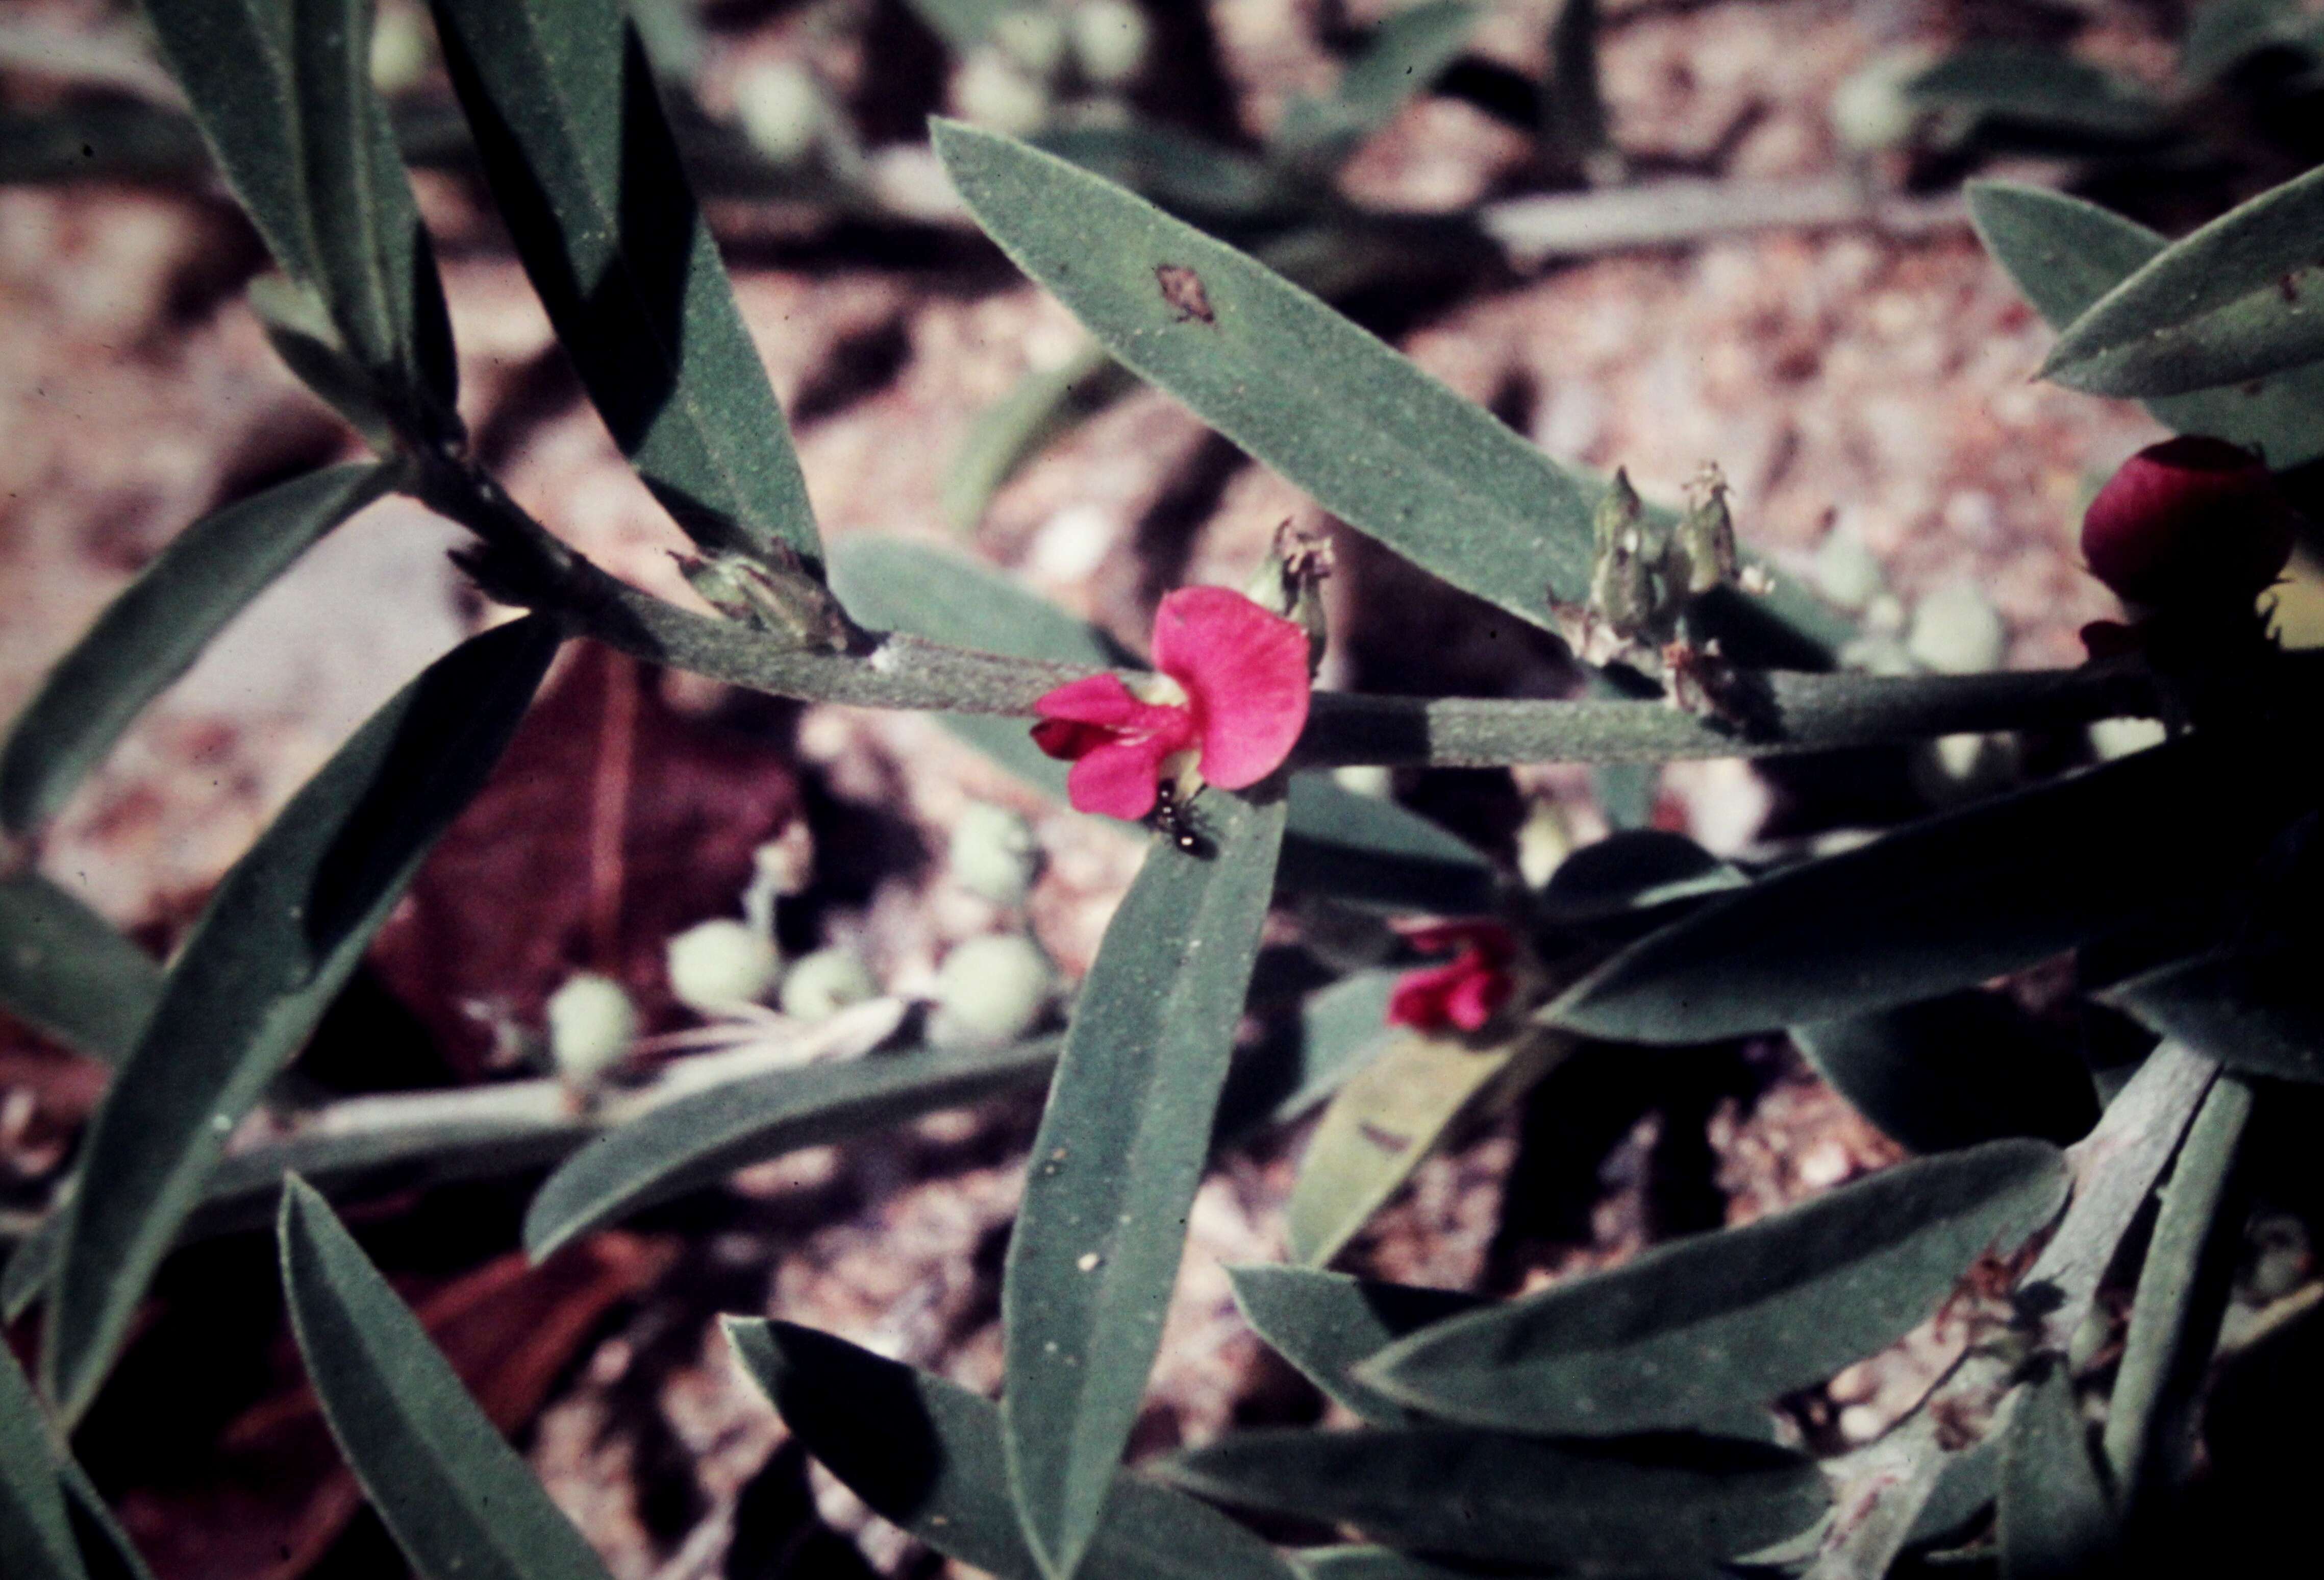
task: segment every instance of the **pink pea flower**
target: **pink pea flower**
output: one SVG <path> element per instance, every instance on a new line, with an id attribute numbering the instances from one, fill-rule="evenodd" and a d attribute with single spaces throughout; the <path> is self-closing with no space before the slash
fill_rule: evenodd
<path id="1" fill-rule="evenodd" d="M 1137 691 L 1113 673 L 1098 674 L 1058 687 L 1039 699 L 1032 738 L 1045 753 L 1074 763 L 1068 777 L 1069 799 L 1075 809 L 1137 820 L 1155 808 L 1160 780 L 1193 763 L 1202 780 L 1234 790 L 1254 785 L 1282 764 L 1305 723 L 1310 697 L 1309 640 L 1305 630 L 1229 588 L 1199 586 L 1169 593 L 1157 608 L 1152 653 L 1159 674 L 1139 680 Z"/>
<path id="2" fill-rule="evenodd" d="M 1515 984 L 1510 968 L 1517 952 L 1509 930 L 1496 921 L 1478 920 L 1443 923 L 1409 929 L 1405 936 L 1422 954 L 1453 954 L 1447 965 L 1417 969 L 1404 975 L 1395 987 L 1387 1011 L 1386 1022 L 1432 1034 L 1452 1029 L 1472 1033 L 1485 1026 L 1513 993 Z"/>

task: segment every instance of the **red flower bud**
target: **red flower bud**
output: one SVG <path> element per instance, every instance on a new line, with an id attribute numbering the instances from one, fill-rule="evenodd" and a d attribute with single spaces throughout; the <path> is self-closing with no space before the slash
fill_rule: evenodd
<path id="1" fill-rule="evenodd" d="M 2153 606 L 2250 599 L 2273 581 L 2289 559 L 2298 517 L 2263 463 L 2249 452 L 2219 439 L 2188 435 L 2149 447 L 2129 459 L 2097 494 L 2085 516 L 2080 545 L 2090 571 L 2127 602 Z"/>

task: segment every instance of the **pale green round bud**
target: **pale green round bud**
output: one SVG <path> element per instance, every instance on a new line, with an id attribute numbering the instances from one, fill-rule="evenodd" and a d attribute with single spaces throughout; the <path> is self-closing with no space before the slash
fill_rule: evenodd
<path id="1" fill-rule="evenodd" d="M 774 986 L 779 975 L 779 957 L 774 944 L 765 934 L 740 921 L 721 919 L 705 921 L 669 938 L 666 946 L 667 974 L 673 996 L 689 1008 L 708 1014 L 759 1002 Z"/>
<path id="2" fill-rule="evenodd" d="M 733 88 L 736 114 L 745 135 L 757 151 L 777 164 L 797 163 L 813 150 L 825 125 L 826 106 L 822 88 L 807 65 L 792 59 L 758 62 L 739 76 Z"/>
<path id="3" fill-rule="evenodd" d="M 1835 135 L 1843 145 L 1859 153 L 1872 153 L 1909 144 L 1927 111 L 1907 91 L 1911 80 L 1930 64 L 1927 51 L 1906 48 L 1880 54 L 1842 81 L 1830 100 L 1830 120 Z"/>
<path id="4" fill-rule="evenodd" d="M 639 1017 L 628 994 L 618 983 L 600 974 L 585 972 L 573 975 L 546 1001 L 545 1011 L 551 1055 L 559 1075 L 575 1086 L 592 1086 L 626 1056 L 637 1033 Z"/>
<path id="5" fill-rule="evenodd" d="M 827 1019 L 844 1008 L 877 997 L 880 988 L 867 966 L 854 948 L 842 945 L 818 949 L 800 958 L 783 976 L 779 1003 L 784 1015 L 811 1022 Z"/>
<path id="6" fill-rule="evenodd" d="M 936 1006 L 928 1023 L 929 1040 L 937 1047 L 996 1046 L 1020 1039 L 1039 1023 L 1056 992 L 1055 968 L 1037 944 L 1022 935 L 986 935 L 960 943 L 947 955 L 939 970 L 935 988 Z"/>
<path id="7" fill-rule="evenodd" d="M 1841 609 L 1858 612 L 1868 607 L 1886 588 L 1885 572 L 1878 559 L 1854 531 L 1840 528 L 1829 532 L 1818 550 L 1813 567 L 1815 580 L 1824 598 Z"/>
<path id="8" fill-rule="evenodd" d="M 1067 43 L 1065 25 L 1056 14 L 1047 10 L 1027 8 L 1010 12 L 994 23 L 990 37 L 996 47 L 1038 79 L 1051 76 L 1063 60 Z"/>
<path id="9" fill-rule="evenodd" d="M 432 34 L 415 14 L 402 7 L 382 8 L 376 15 L 370 42 L 368 69 L 374 89 L 383 97 L 396 95 L 416 87 L 426 74 L 432 54 Z"/>
<path id="10" fill-rule="evenodd" d="M 1941 673 L 1976 673 L 1997 669 L 2006 651 L 2006 632 L 1999 614 L 1977 585 L 1965 580 L 1948 584 L 1921 601 L 1914 611 L 1904 645 L 1910 655 L 1925 668 Z"/>
<path id="11" fill-rule="evenodd" d="M 989 803 L 973 802 L 954 827 L 950 840 L 949 864 L 952 876 L 963 888 L 1001 907 L 1021 906 L 1043 865 L 1042 852 L 1031 826 L 1019 814 Z"/>
<path id="12" fill-rule="evenodd" d="M 1142 10 L 1129 0 L 1086 0 L 1072 13 L 1070 22 L 1073 48 L 1083 76 L 1091 83 L 1101 88 L 1118 88 L 1136 78 L 1144 68 L 1150 42 L 1150 26 Z"/>
<path id="13" fill-rule="evenodd" d="M 964 120 L 1002 133 L 1025 136 L 1039 129 L 1047 120 L 1050 100 L 1046 87 L 1028 77 L 1019 66 L 994 48 L 982 47 L 967 55 L 952 83 L 954 101 Z"/>

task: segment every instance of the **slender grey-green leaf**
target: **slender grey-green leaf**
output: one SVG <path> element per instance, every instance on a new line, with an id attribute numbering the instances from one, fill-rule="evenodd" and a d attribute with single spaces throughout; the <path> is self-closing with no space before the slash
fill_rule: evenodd
<path id="1" fill-rule="evenodd" d="M 1560 0 L 1550 30 L 1550 68 L 1541 91 L 1542 145 L 1554 157 L 1568 166 L 1579 166 L 1609 148 L 1599 52 L 1600 20 L 1597 0 Z"/>
<path id="2" fill-rule="evenodd" d="M 2250 1204 L 2236 1185 L 2238 1154 L 2255 1107 L 2255 1087 L 2246 1078 L 2227 1073 L 2215 1083 L 2188 1131 L 2172 1169 L 2141 1271 L 2102 1440 L 2116 1506 L 2134 1520 L 2178 1489 L 2189 1472 L 2194 1448 L 2196 1408 L 2234 1285 Z"/>
<path id="3" fill-rule="evenodd" d="M 2092 393 L 2144 397 L 2171 395 L 2230 384 L 2324 360 L 2324 170 L 2316 170 L 2263 194 L 2167 246 L 2068 326 L 2043 367 L 2043 376 Z"/>
<path id="4" fill-rule="evenodd" d="M 1003 1464 L 1000 1412 L 993 1404 L 945 1381 L 816 1331 L 788 1323 L 727 1317 L 723 1326 L 738 1357 L 810 1453 L 878 1514 L 951 1557 L 1004 1580 L 1044 1580 L 1019 1527 Z M 1264 1541 L 1193 1498 L 1118 1472 L 1088 1556 L 1087 1574 L 1127 1580 L 1290 1580 L 1291 1569 Z"/>
<path id="5" fill-rule="evenodd" d="M 1987 247 L 2047 323 L 2061 329 L 2165 248 L 2162 235 L 2090 202 L 2047 189 L 1997 182 L 1978 182 L 1966 189 L 1971 216 Z M 2324 456 L 2324 365 L 2310 365 L 2213 391 L 2152 399 L 2145 403 L 2156 418 L 2178 432 L 2208 435 L 2255 448 L 2275 468 L 2291 467 Z"/>
<path id="6" fill-rule="evenodd" d="M 1054 1067 L 1060 1044 L 1054 1038 L 993 1050 L 925 1051 L 861 1058 L 786 1071 L 710 1089 L 659 1108 L 600 1137 L 552 1174 L 535 1196 L 526 1214 L 523 1242 L 536 1261 L 583 1234 L 655 1204 L 715 1182 L 736 1169 L 804 1147 L 828 1143 L 963 1105 L 1044 1080 Z"/>
<path id="7" fill-rule="evenodd" d="M 6 1553 L 7 1571 L 14 1580 L 21 1567 L 23 1580 L 88 1580 L 57 1474 L 54 1448 L 46 1416 L 8 1347 L 0 1344 L 0 1553 Z"/>
<path id="8" fill-rule="evenodd" d="M 872 537 L 846 540 L 833 550 L 831 583 L 853 617 L 865 624 L 981 651 L 1094 669 L 1134 665 L 1137 661 L 1102 633 L 982 563 L 964 555 L 906 540 Z M 1391 801 L 1356 795 L 1317 775 L 1293 778 L 1280 876 L 1286 885 L 1368 904 L 1460 914 L 1489 908 L 1494 873 L 1484 856 L 1458 837 Z M 1014 774 L 1063 799 L 1066 768 L 1035 747 L 1023 720 L 987 715 L 944 715 L 948 728 Z"/>
<path id="9" fill-rule="evenodd" d="M 2319 19 L 2298 0 L 2210 0 L 2191 9 L 2182 38 L 2178 75 L 2190 88 L 2212 85 L 2256 55 L 2275 49 L 2299 50 L 2311 56 L 2324 50 L 2324 19 Z"/>
<path id="10" fill-rule="evenodd" d="M 1933 1152 L 2010 1136 L 2028 1136 L 2066 1144 L 2086 1134 L 2099 1116 L 2096 1091 L 2082 1059 L 2001 993 L 1972 990 L 1875 1013 L 1792 1028 L 1793 1039 L 1814 1067 L 1862 1114 L 1895 1140 L 1916 1151 Z"/>
<path id="11" fill-rule="evenodd" d="M 2110 987 L 2097 996 L 2135 1018 L 2158 1034 L 2172 1038 L 2229 1067 L 2250 1074 L 2312 1083 L 2324 1082 L 2324 996 L 2318 990 L 2310 960 L 2264 966 L 2222 949 L 2167 965 Z"/>
<path id="12" fill-rule="evenodd" d="M 1478 20 L 1479 8 L 1468 0 L 1428 0 L 1379 22 L 1344 68 L 1335 91 L 1327 98 L 1297 97 L 1287 106 L 1272 141 L 1283 153 L 1327 164 L 1344 159 L 1360 143 L 1384 125 L 1407 100 L 1426 90 L 1462 51 Z"/>
<path id="13" fill-rule="evenodd" d="M 559 1119 L 451 1120 L 404 1129 L 296 1136 L 227 1155 L 211 1171 L 198 1204 L 183 1224 L 177 1244 L 255 1227 L 272 1221 L 283 1178 L 294 1172 L 334 1200 L 375 1197 L 457 1181 L 524 1172 L 558 1160 L 587 1141 L 599 1128 L 595 1118 L 575 1114 Z M 59 1208 L 17 1245 L 0 1277 L 0 1324 L 14 1322 L 45 1289 L 60 1247 L 66 1215 Z"/>
<path id="14" fill-rule="evenodd" d="M 1995 1505 L 2000 1447 L 1997 1437 L 1990 1436 L 1966 1448 L 1946 1456 L 1929 1495 L 1904 1541 L 1907 1548 L 1959 1537 Z"/>
<path id="15" fill-rule="evenodd" d="M 1009 1384 L 1001 1409 L 1010 1484 L 1028 1544 L 1052 1580 L 1074 1575 L 1098 1526 L 1114 1473 L 1139 1410 L 1182 1252 L 1185 1228 L 1268 909 L 1284 819 L 1281 799 L 1254 801 L 1213 791 L 1201 801 L 1213 850 L 1194 854 L 1159 838 L 1110 924 L 1082 990 L 1034 1147 L 1022 1204 L 1007 1253 L 1002 1298 Z"/>
<path id="16" fill-rule="evenodd" d="M 1138 388 L 1138 380 L 1093 342 L 1057 366 L 1028 373 L 1011 392 L 978 414 L 950 465 L 942 485 L 941 503 L 946 519 L 962 532 L 973 529 L 982 517 L 993 494 L 1043 448 L 1075 424 Z"/>
<path id="17" fill-rule="evenodd" d="M 407 1558 L 423 1580 L 604 1580 L 606 1572 L 590 1547 L 550 1500 L 530 1467 L 506 1444 L 430 1340 L 318 1194 L 294 1178 L 285 1185 L 278 1231 L 284 1291 L 294 1331 L 316 1396 L 346 1460 Z"/>
<path id="18" fill-rule="evenodd" d="M 1921 823 L 1842 855 L 1803 864 L 1704 905 L 1623 949 L 1552 1003 L 1544 1017 L 1571 1030 L 1614 1040 L 1686 1044 L 1867 1012 L 1958 990 L 2024 966 L 2119 925 L 2148 908 L 2217 891 L 2239 860 L 2255 856 L 2272 827 L 2242 771 L 2189 739 Z M 2176 831 L 2169 841 L 2151 837 L 2158 825 Z M 2260 800 L 2281 800 L 2263 784 Z"/>
<path id="19" fill-rule="evenodd" d="M 1488 1304 L 1484 1296 L 1385 1282 L 1278 1264 L 1256 1264 L 1229 1269 L 1236 1303 L 1254 1332 L 1327 1395 L 1365 1421 L 1383 1426 L 1416 1424 L 1423 1418 L 1354 1377 L 1353 1368 L 1405 1335 Z"/>
<path id="20" fill-rule="evenodd" d="M 69 1455 L 60 1455 L 58 1461 L 59 1476 L 85 1568 L 92 1580 L 153 1580 L 151 1571 L 101 1495 L 77 1462 Z"/>
<path id="21" fill-rule="evenodd" d="M 1025 271 L 1057 296 L 1119 360 L 1188 405 L 1198 416 L 1350 522 L 1451 583 L 1536 624 L 1549 624 L 1548 596 L 1578 599 L 1587 578 L 1595 489 L 1556 466 L 1481 408 L 1465 401 L 1365 331 L 1257 263 L 1100 178 L 1004 136 L 939 121 L 935 143 L 951 177 L 980 224 Z"/>
<path id="22" fill-rule="evenodd" d="M 0 1008 L 48 1036 L 115 1065 L 127 1058 L 161 993 L 161 970 L 152 958 L 71 894 L 35 872 L 0 880 Z"/>
<path id="23" fill-rule="evenodd" d="M 1213 1141 L 1222 1146 L 1299 1117 L 1321 1104 L 1357 1072 L 1385 1051 L 1397 1032 L 1384 1022 L 1386 1006 L 1401 973 L 1394 970 L 1360 970 L 1304 998 L 1290 1038 L 1262 1048 L 1233 1067 L 1219 1106 Z"/>
<path id="24" fill-rule="evenodd" d="M 1240 1433 L 1165 1462 L 1162 1474 L 1177 1486 L 1235 1506 L 1349 1524 L 1368 1538 L 1401 1548 L 1489 1561 L 1647 1572 L 1738 1557 L 1795 1535 L 1815 1522 L 1829 1505 L 1824 1482 L 1810 1459 L 1772 1446 L 1705 1438 L 1584 1445 L 1452 1428 L 1427 1427 L 1350 1431 L 1273 1430 Z"/>
<path id="25" fill-rule="evenodd" d="M 1555 867 L 1537 898 L 1537 909 L 1544 918 L 1563 926 L 1582 927 L 1630 921 L 1658 908 L 1745 887 L 1748 881 L 1740 871 L 1682 835 L 1638 827 L 1620 830 L 1574 851 Z"/>
<path id="26" fill-rule="evenodd" d="M 1309 1580 L 1480 1580 L 1486 1575 L 1496 1580 L 1570 1580 L 1571 1571 L 1557 1572 L 1516 1568 L 1498 1564 L 1486 1570 L 1449 1561 L 1442 1562 L 1379 1546 L 1348 1545 L 1296 1550 L 1291 1557 L 1298 1572 Z M 1663 1580 L 1731 1580 L 1731 1572 L 1714 1563 L 1695 1570 L 1657 1570 Z"/>
<path id="27" fill-rule="evenodd" d="M 25 834 L 54 815 L 143 708 L 190 666 L 213 637 L 317 540 L 396 485 L 402 473 L 393 465 L 352 465 L 327 468 L 284 483 L 201 518 L 178 535 L 113 603 L 53 670 L 14 725 L 0 756 L 0 828 Z"/>
<path id="28" fill-rule="evenodd" d="M 1975 44 L 1959 49 L 1916 74 L 1904 88 L 1907 97 L 1918 105 L 1944 107 L 2021 126 L 2107 139 L 2144 140 L 2159 134 L 2168 125 L 2163 103 L 2139 82 L 2057 50 L 2031 45 Z"/>
<path id="29" fill-rule="evenodd" d="M 1997 1528 L 2001 1573 L 2005 1580 L 2074 1580 L 2107 1572 L 2116 1536 L 2115 1514 L 2080 1414 L 2070 1370 L 2059 1364 L 2021 1389 L 2010 1406 L 2003 1430 L 1998 1474 Z"/>
<path id="30" fill-rule="evenodd" d="M 314 249 L 315 276 L 348 349 L 386 387 L 410 396 L 424 394 L 447 412 L 456 398 L 456 373 L 440 284 L 383 105 L 373 88 L 370 72 L 372 0 L 289 0 L 291 65 L 300 148 L 299 170 Z"/>
<path id="31" fill-rule="evenodd" d="M 288 0 L 142 0 L 163 60 L 184 90 L 203 139 L 279 264 L 290 274 L 313 280 L 319 273 L 303 183 L 297 104 L 291 79 L 291 10 Z"/>
<path id="32" fill-rule="evenodd" d="M 643 481 L 690 536 L 706 548 L 764 555 L 781 546 L 819 568 L 822 550 L 788 429 L 679 161 L 645 53 L 615 0 L 434 0 L 447 64 L 474 132 L 484 170 L 524 266 L 597 410 Z"/>
<path id="33" fill-rule="evenodd" d="M 307 784 L 222 882 L 172 969 L 152 1021 L 91 1123 L 48 1308 L 43 1381 L 67 1416 L 77 1416 L 96 1393 L 151 1276 L 200 1196 L 229 1132 L 308 1037 L 438 836 L 481 786 L 517 725 L 560 639 L 554 622 L 536 616 L 487 632 L 439 660 L 371 717 Z"/>
<path id="34" fill-rule="evenodd" d="M 1888 1344 L 1930 1315 L 1980 1252 L 2014 1247 L 2051 1219 L 2065 1197 L 2062 1154 L 2045 1142 L 2006 1141 L 1904 1164 L 1740 1228 L 1704 1234 L 1655 1249 L 1628 1264 L 1446 1322 L 1403 1339 L 1359 1369 L 1359 1379 L 1406 1405 L 1444 1418 L 1523 1432 L 1604 1434 L 1677 1429 L 1728 1421 Z"/>
<path id="35" fill-rule="evenodd" d="M 1286 1247 L 1293 1260 L 1315 1268 L 1328 1264 L 1379 1209 L 1400 1192 L 1413 1171 L 1478 1107 L 1537 1076 L 1571 1049 L 1571 1039 L 1527 1026 L 1495 1043 L 1478 1047 L 1461 1038 L 1403 1033 L 1338 1089 L 1309 1139 L 1285 1211 Z"/>

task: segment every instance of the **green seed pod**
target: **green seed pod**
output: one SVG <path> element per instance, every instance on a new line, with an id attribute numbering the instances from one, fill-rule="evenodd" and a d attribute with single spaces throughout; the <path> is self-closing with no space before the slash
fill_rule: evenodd
<path id="1" fill-rule="evenodd" d="M 688 1007 L 703 1013 L 715 1013 L 757 1003 L 775 985 L 779 975 L 779 956 L 772 941 L 763 933 L 736 919 L 715 919 L 703 922 L 669 938 L 666 946 L 667 973 L 673 995 Z"/>
<path id="2" fill-rule="evenodd" d="M 1041 870 L 1044 856 L 1031 826 L 1019 814 L 989 803 L 978 802 L 970 805 L 953 831 L 949 850 L 949 866 L 954 880 L 969 892 L 1004 908 L 1021 906 Z"/>
<path id="3" fill-rule="evenodd" d="M 1040 1022 L 1056 992 L 1056 971 L 1038 945 L 1023 935 L 983 936 L 960 943 L 947 955 L 939 970 L 935 990 L 936 1006 L 928 1023 L 928 1040 L 936 1047 L 998 1046 L 1022 1039 Z"/>
<path id="4" fill-rule="evenodd" d="M 825 1020 L 844 1008 L 876 997 L 881 989 L 867 966 L 854 949 L 844 945 L 826 947 L 801 957 L 782 978 L 779 1005 L 785 1015 L 809 1022 Z"/>
<path id="5" fill-rule="evenodd" d="M 551 1055 L 559 1075 L 571 1085 L 586 1089 L 625 1058 L 637 1034 L 638 1020 L 634 1004 L 620 984 L 605 975 L 586 972 L 574 974 L 546 1001 L 545 1011 Z"/>

